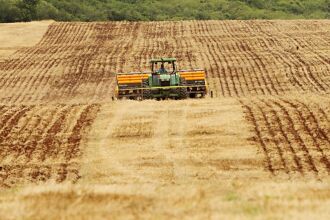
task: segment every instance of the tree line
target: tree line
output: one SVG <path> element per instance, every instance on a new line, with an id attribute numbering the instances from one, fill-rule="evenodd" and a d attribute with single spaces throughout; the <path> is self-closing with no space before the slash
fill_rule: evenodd
<path id="1" fill-rule="evenodd" d="M 238 19 L 242 20 L 249 19 L 330 19 L 330 0 L 231 0 L 169 0 L 165 1 L 159 0 L 0 0 L 0 22 L 14 22 L 52 19 L 58 21 L 119 21 L 123 20 L 134 21 L 149 21 L 172 20 L 207 20 L 212 19 L 216 20 L 231 19 Z"/>

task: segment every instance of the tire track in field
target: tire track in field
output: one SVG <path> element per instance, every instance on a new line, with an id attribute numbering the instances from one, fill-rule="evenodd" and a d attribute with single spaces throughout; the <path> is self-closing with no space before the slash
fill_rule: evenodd
<path id="1" fill-rule="evenodd" d="M 134 172 L 134 170 L 129 169 L 127 165 L 122 162 L 119 157 L 120 152 L 118 152 L 116 147 L 118 140 L 116 140 L 116 133 L 124 119 L 127 117 L 134 103 L 128 103 L 120 102 L 115 105 L 104 105 L 101 109 L 90 133 L 86 147 L 84 150 L 84 161 L 81 167 L 81 174 L 84 182 L 96 181 L 103 182 L 115 182 L 117 175 L 123 176 L 122 180 L 133 178 L 136 181 L 145 182 L 149 181 L 145 177 Z"/>

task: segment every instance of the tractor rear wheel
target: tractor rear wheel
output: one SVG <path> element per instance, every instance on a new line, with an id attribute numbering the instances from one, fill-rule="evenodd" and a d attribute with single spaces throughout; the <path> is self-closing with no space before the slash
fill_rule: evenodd
<path id="1" fill-rule="evenodd" d="M 184 86 L 183 88 L 179 88 L 179 98 L 182 99 L 187 99 L 189 95 L 187 90 Z"/>
<path id="2" fill-rule="evenodd" d="M 150 99 L 151 97 L 151 89 L 150 91 L 149 86 L 148 79 L 144 79 L 142 82 L 143 92 L 142 90 L 143 99 Z"/>
<path id="3" fill-rule="evenodd" d="M 185 88 L 186 84 L 186 80 L 184 78 L 180 78 L 181 84 L 180 82 L 180 86 L 185 86 L 183 87 L 178 88 L 178 93 L 179 99 L 187 99 L 189 96 L 189 94 L 186 87 Z"/>
<path id="4" fill-rule="evenodd" d="M 151 90 L 147 89 L 146 89 L 144 90 L 143 91 L 143 98 L 146 99 L 151 99 L 152 95 L 151 94 Z"/>

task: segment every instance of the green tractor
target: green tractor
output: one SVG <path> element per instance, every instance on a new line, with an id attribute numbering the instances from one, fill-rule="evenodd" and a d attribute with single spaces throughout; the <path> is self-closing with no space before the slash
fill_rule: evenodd
<path id="1" fill-rule="evenodd" d="M 142 79 L 143 99 L 152 99 L 154 98 L 159 99 L 172 98 L 181 99 L 185 99 L 189 97 L 189 95 L 185 78 L 181 77 L 179 73 L 176 70 L 176 58 L 168 58 L 166 59 L 155 59 L 151 60 L 151 68 L 152 72 L 150 76 L 146 79 Z M 158 67 L 160 63 L 160 69 Z"/>
<path id="2" fill-rule="evenodd" d="M 206 86 L 205 71 L 200 69 L 190 70 L 177 70 L 176 62 L 176 58 L 163 58 L 159 59 L 153 59 L 150 61 L 151 65 L 151 73 L 141 73 L 121 74 L 117 74 L 117 96 L 120 100 L 121 98 L 138 99 L 165 99 L 169 98 L 176 99 L 184 99 L 189 98 L 204 97 L 207 91 Z"/>

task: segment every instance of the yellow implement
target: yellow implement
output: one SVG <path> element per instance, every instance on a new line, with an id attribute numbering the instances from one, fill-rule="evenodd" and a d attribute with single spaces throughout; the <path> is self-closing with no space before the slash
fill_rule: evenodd
<path id="1" fill-rule="evenodd" d="M 149 75 L 150 74 L 140 73 L 135 73 L 131 74 L 118 74 L 117 76 L 117 80 L 118 84 L 132 84 L 141 83 L 143 79 L 147 79 Z"/>
<path id="2" fill-rule="evenodd" d="M 206 76 L 205 71 L 190 71 L 188 72 L 180 72 L 180 76 L 186 79 L 187 81 L 192 80 L 205 80 Z"/>

